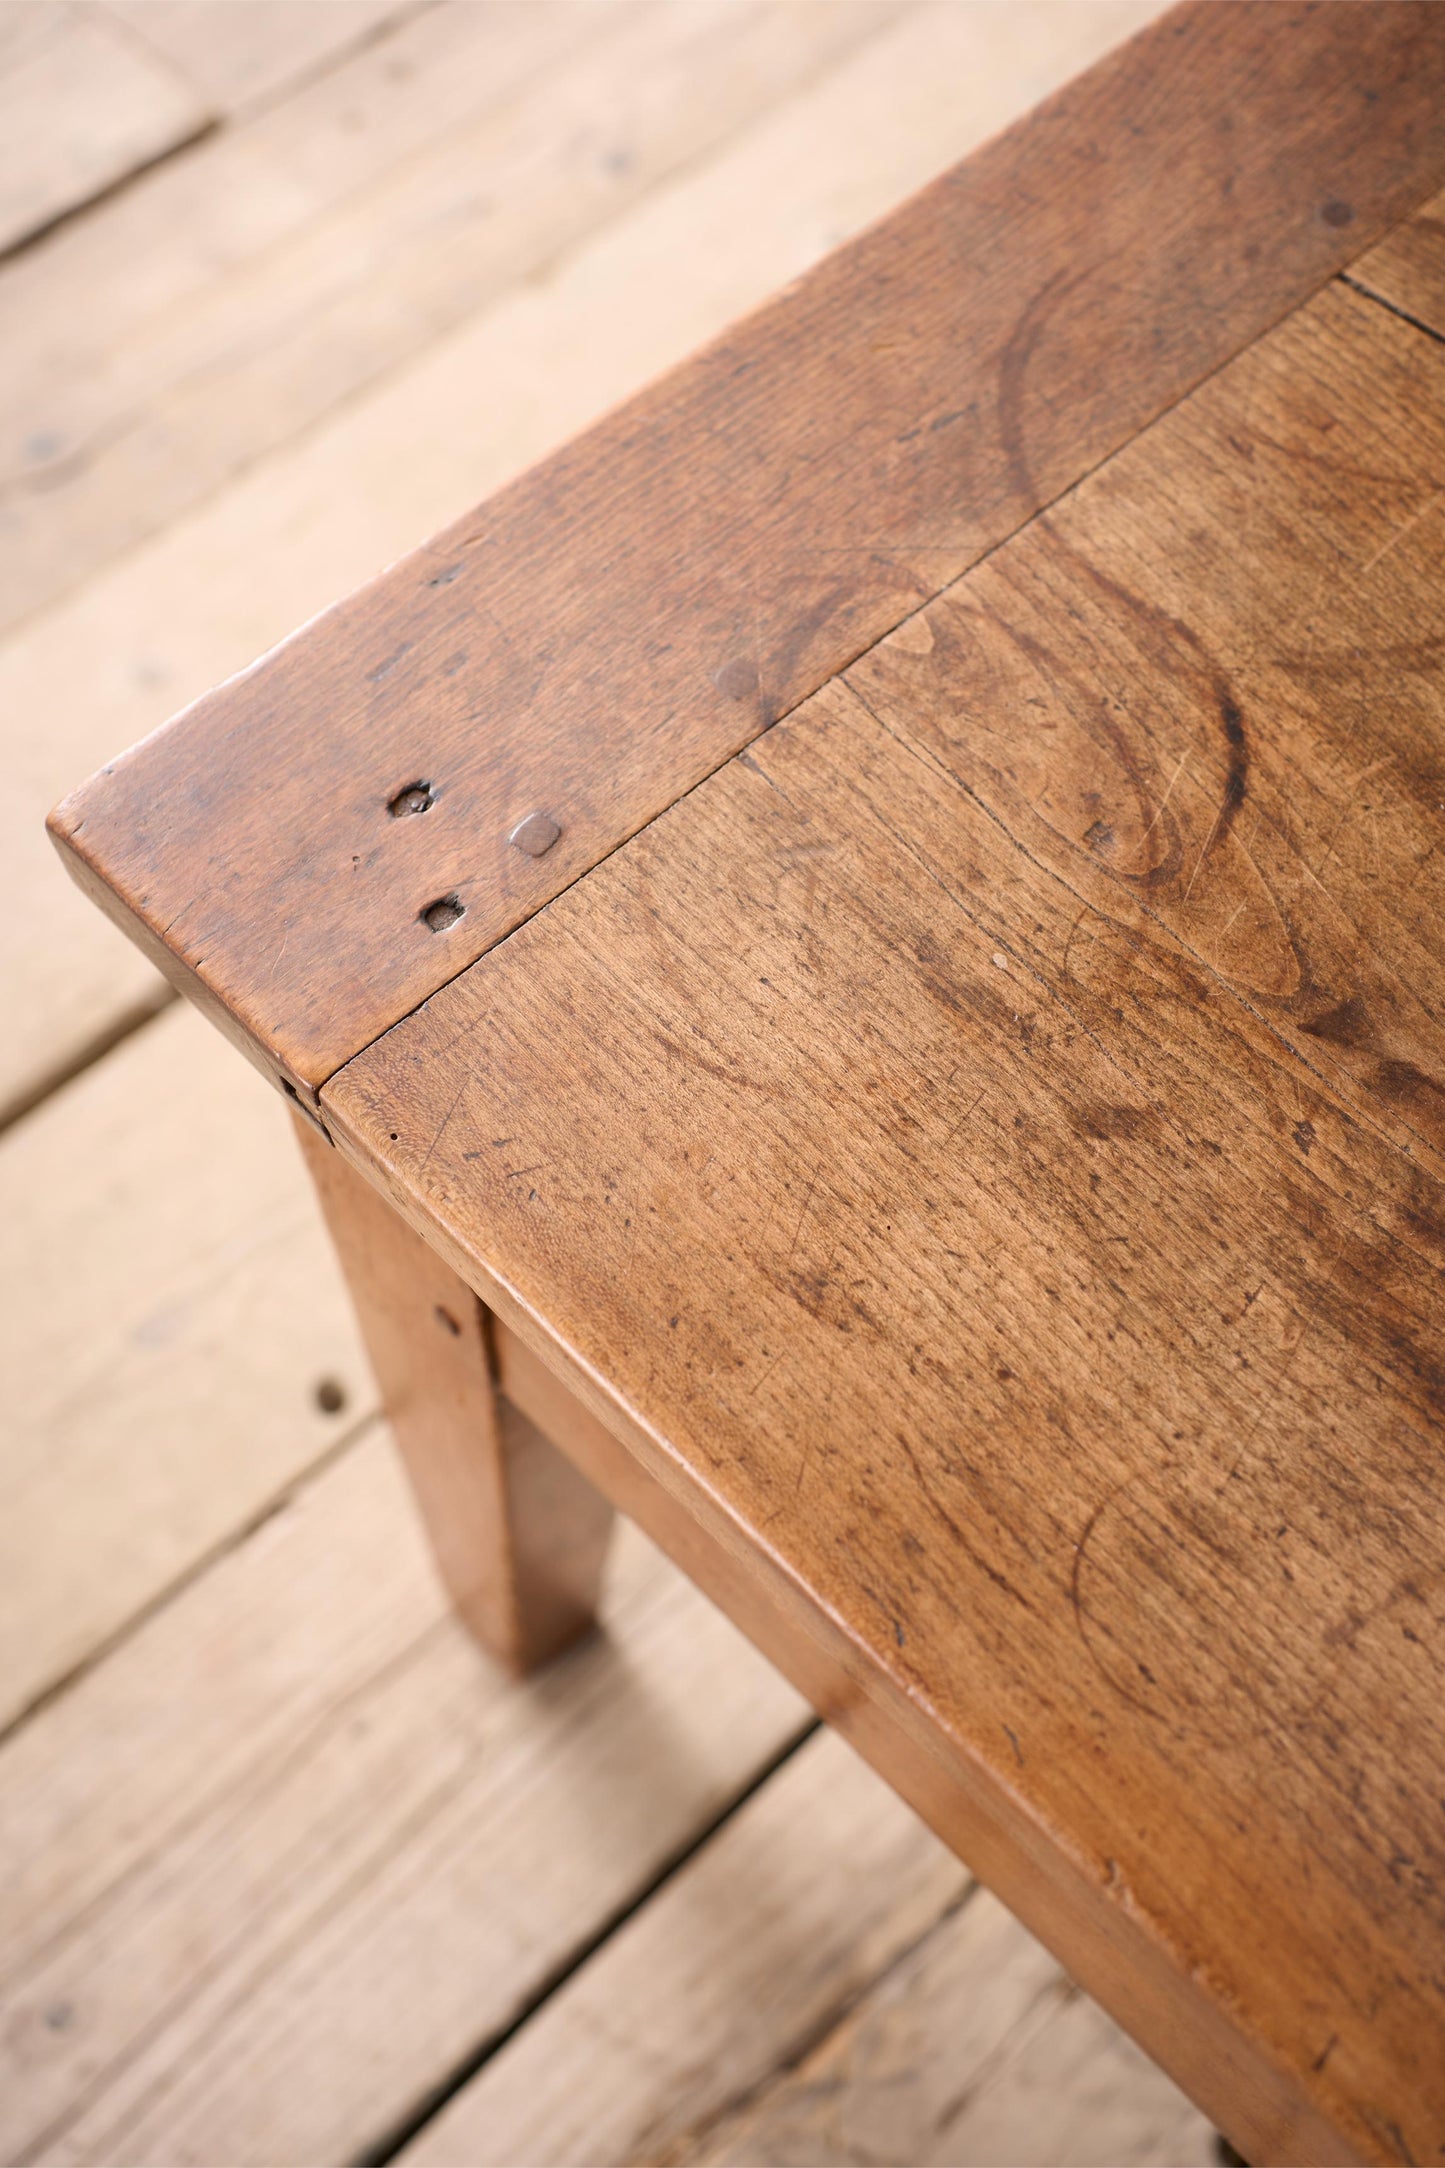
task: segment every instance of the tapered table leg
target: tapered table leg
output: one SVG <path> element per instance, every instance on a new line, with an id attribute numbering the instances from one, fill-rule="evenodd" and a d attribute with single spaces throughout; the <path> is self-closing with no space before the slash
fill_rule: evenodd
<path id="1" fill-rule="evenodd" d="M 514 1672 L 526 1672 L 571 1644 L 593 1624 L 612 1508 L 549 1440 L 496 1390 L 486 1307 L 307 1120 L 293 1117 L 443 1579 L 460 1615 L 489 1652 Z"/>

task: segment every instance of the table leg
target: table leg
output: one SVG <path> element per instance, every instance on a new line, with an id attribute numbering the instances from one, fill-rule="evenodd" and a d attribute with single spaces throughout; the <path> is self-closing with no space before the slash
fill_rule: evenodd
<path id="1" fill-rule="evenodd" d="M 548 1439 L 496 1389 L 489 1312 L 474 1294 L 309 1122 L 295 1115 L 295 1127 L 330 1229 L 443 1580 L 464 1622 L 493 1656 L 518 1674 L 544 1662 L 584 1634 L 592 1623 L 613 1509 Z"/>

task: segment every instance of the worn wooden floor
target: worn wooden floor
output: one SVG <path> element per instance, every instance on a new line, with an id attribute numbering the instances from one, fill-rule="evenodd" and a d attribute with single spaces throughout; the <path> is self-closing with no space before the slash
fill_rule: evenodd
<path id="1" fill-rule="evenodd" d="M 667 364 L 1137 26 L 1152 0 L 0 0 L 0 1006 L 0 1351 L 0 2154 L 9 2162 L 197 2163 L 1207 2162 L 1203 2122 L 692 1590 L 630 1530 L 617 1545 L 604 1636 L 526 1688 L 502 1683 L 451 1622 L 430 1572 L 279 1102 L 66 885 L 40 830 L 61 789 Z"/>

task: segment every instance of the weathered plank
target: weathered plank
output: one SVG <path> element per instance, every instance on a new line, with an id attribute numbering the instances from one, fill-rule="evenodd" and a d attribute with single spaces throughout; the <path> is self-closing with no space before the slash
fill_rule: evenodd
<path id="1" fill-rule="evenodd" d="M 577 39 L 586 17 L 563 1 L 548 11 L 505 9 L 480 1 L 474 7 L 434 7 L 268 112 L 216 133 L 180 160 L 155 169 L 0 268 L 6 335 L 0 362 L 7 480 L 21 472 L 13 436 L 29 426 L 56 432 L 67 406 L 42 411 L 47 379 L 54 376 L 57 399 L 77 396 L 74 378 L 93 371 L 105 386 L 108 351 L 132 349 L 149 319 L 195 310 L 220 276 L 251 276 L 258 261 L 344 211 L 347 204 L 442 137 L 476 122 L 493 97 L 503 103 L 558 52 L 550 22 L 562 37 Z M 89 293 L 103 338 L 71 320 L 77 290 Z"/>
<path id="2" fill-rule="evenodd" d="M 824 1732 L 807 1744 L 697 1855 L 564 1986 L 426 2128 L 401 2157 L 413 2168 L 547 2163 L 549 2168 L 686 2158 L 700 2133 L 801 2055 L 880 1974 L 962 1900 L 971 1886 L 965 1870 L 837 1736 Z"/>
<path id="3" fill-rule="evenodd" d="M 142 1031 L 0 1141 L 0 1267 L 6 1289 L 0 1344 L 6 1387 L 0 1411 L 0 1722 L 7 1721 L 256 1515 L 375 1405 L 374 1389 L 296 1150 L 271 1097 L 200 1021 L 178 1008 Z M 339 1388 L 343 1406 L 328 1413 L 316 1397 L 326 1380 Z M 183 1095 L 173 1089 L 178 1063 L 191 1081 Z"/>
<path id="4" fill-rule="evenodd" d="M 65 26 L 74 20 L 77 10 L 73 0 L 11 0 L 0 16 L 0 71 L 7 72 L 38 51 L 53 43 Z"/>
<path id="5" fill-rule="evenodd" d="M 1050 66 L 1063 75 L 1085 40 L 1124 26 L 1111 6 L 1081 10 L 1066 6 L 917 14 L 699 168 L 651 194 L 544 281 L 500 303 L 290 452 L 249 476 L 0 648 L 0 717 L 46 717 L 46 729 L 7 733 L 8 787 L 0 802 L 0 969 L 11 1029 L 0 1046 L 0 1108 L 30 1095 L 130 1005 L 152 996 L 157 981 L 144 960 L 59 880 L 41 828 L 45 809 L 72 780 L 285 635 L 289 628 L 592 421 L 1020 109 Z M 169 206 L 191 238 L 187 264 L 224 247 L 225 220 Z M 242 171 L 229 179 L 249 224 L 287 198 L 277 173 L 251 187 Z M 347 137 L 338 115 L 320 132 L 329 174 Z M 424 78 L 444 114 L 444 69 L 432 54 Z M 101 278 L 104 268 L 87 259 L 76 279 Z M 292 144 L 284 167 L 312 171 Z M 139 232 L 127 242 L 155 266 Z M 878 127 L 880 104 L 896 119 Z"/>
<path id="6" fill-rule="evenodd" d="M 1438 337 L 1445 338 L 1445 193 L 1431 199 L 1349 267 L 1350 281 L 1383 300 Z"/>
<path id="7" fill-rule="evenodd" d="M 680 2163 L 769 2164 L 769 2168 L 891 2168 L 902 2160 L 923 2168 L 1040 2168 L 1066 2162 L 1075 2168 L 1203 2168 L 1217 2160 L 1212 2128 L 987 1893 L 941 1923 L 795 2070 L 782 2070 L 719 2136 L 672 2157 Z"/>
<path id="8" fill-rule="evenodd" d="M 491 3 L 425 15 L 276 113 L 215 139 L 180 169 L 157 175 L 141 201 L 107 206 L 96 221 L 108 234 L 74 228 L 0 293 L 6 332 L 0 416 L 0 628 L 35 612 L 486 305 L 639 199 L 671 171 L 707 155 L 747 121 L 896 16 L 888 0 L 851 0 L 826 8 L 790 0 L 739 10 L 732 0 L 671 0 L 667 6 L 601 8 L 595 0 L 552 0 L 543 8 Z M 100 258 L 85 311 L 68 298 Z M 330 9 L 288 7 L 291 21 L 325 18 Z M 247 24 L 251 8 L 220 9 Z"/>
<path id="9" fill-rule="evenodd" d="M 606 1632 L 529 1688 L 506 1683 L 447 1614 L 385 1433 L 379 1428 L 0 1749 L 0 1831 L 13 1876 L 1 1938 L 0 2140 L 7 2159 L 271 2162 L 354 2158 L 380 2141 L 485 2040 L 500 2029 L 798 1734 L 804 1711 L 728 1625 L 630 1529 L 622 1532 L 605 1608 Z"/>
<path id="10" fill-rule="evenodd" d="M 1438 185 L 1445 158 L 1445 14 L 1412 0 L 1376 7 L 1179 8 L 702 354 L 104 771 L 56 812 L 53 833 L 77 876 L 268 1071 L 308 1097 L 336 1068 L 1175 400 Z M 393 818 L 401 794 L 421 779 L 431 786 L 422 818 Z M 517 847 L 518 827 L 535 814 L 545 847 Z M 229 877 L 207 878 L 219 851 Z"/>
<path id="11" fill-rule="evenodd" d="M 165 57 L 213 110 L 233 114 L 278 94 L 326 67 L 394 20 L 425 4 L 425 0 L 176 0 L 174 0 L 101 0 L 103 12 L 131 28 L 151 49 Z"/>
<path id="12" fill-rule="evenodd" d="M 98 14 L 59 4 L 48 10 L 19 10 L 26 35 L 13 35 L 0 49 L 0 251 L 11 249 L 135 171 L 195 136 L 209 123 L 210 110 L 175 73 Z"/>
<path id="13" fill-rule="evenodd" d="M 1439 905 L 1442 547 L 1425 524 L 1386 550 L 1445 462 L 1445 358 L 1435 341 L 1338 286 L 1261 341 L 943 598 L 348 1066 L 322 1096 L 336 1134 L 693 1517 L 765 1606 L 757 1631 L 785 1664 L 833 1663 L 829 1706 L 1018 1912 L 1254 2158 L 1437 2158 L 1445 2121 L 1436 1719 L 1445 1561 L 1436 1506 L 1440 1336 Z"/>

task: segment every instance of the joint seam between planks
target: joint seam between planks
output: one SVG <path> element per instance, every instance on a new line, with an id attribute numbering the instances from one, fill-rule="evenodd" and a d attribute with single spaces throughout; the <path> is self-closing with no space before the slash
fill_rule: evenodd
<path id="1" fill-rule="evenodd" d="M 685 2134 L 683 2140 L 669 2149 L 674 2156 L 683 2146 L 694 2155 L 727 2132 L 729 2125 L 746 2117 L 751 2109 L 764 2102 L 780 2081 L 796 2077 L 820 2048 L 845 2027 L 857 2011 L 879 1995 L 914 1960 L 937 1932 L 959 1917 L 980 1895 L 985 1885 L 971 1875 L 964 1889 L 887 1961 L 867 1982 L 860 1983 L 819 2020 L 768 2072 L 724 2101 Z M 1048 1992 L 1057 1982 L 1049 1981 L 1042 1992 Z M 982 2070 L 975 2076 L 975 2086 L 982 2081 Z"/>
<path id="2" fill-rule="evenodd" d="M 355 2158 L 349 2168 L 386 2168 L 426 2127 L 595 1955 L 706 1847 L 824 1727 L 821 1717 L 807 1719 L 791 1739 L 700 1829 L 662 1864 L 655 1874 L 622 1905 L 602 1921 L 591 1937 L 551 1974 L 505 2025 L 487 2036 L 423 2097 L 421 2104 Z"/>
<path id="3" fill-rule="evenodd" d="M 340 1436 L 335 1438 L 222 1538 L 196 1555 L 176 1574 L 63 1671 L 51 1679 L 0 1725 L 0 1746 L 46 1708 L 63 1697 L 228 1555 L 242 1548 L 266 1524 L 288 1509 L 310 1486 L 363 1441 L 369 1430 L 386 1419 L 374 1406 Z"/>
<path id="4" fill-rule="evenodd" d="M 1328 274 L 1306 295 L 1291 303 L 1265 326 L 1183 388 L 1130 437 L 1079 472 L 1069 483 L 989 546 L 953 578 L 921 598 L 884 629 L 868 638 L 827 676 L 801 694 L 781 713 L 752 734 L 741 748 L 723 758 L 656 813 L 626 835 L 471 960 L 463 964 L 357 1048 L 315 1087 L 315 1104 L 320 1112 L 324 1093 L 345 1068 L 426 1007 L 431 1000 L 500 949 L 617 854 L 684 803 L 705 784 L 792 717 L 825 688 L 842 680 L 855 665 L 973 576 L 998 553 L 1050 513 L 1148 431 L 1174 413 L 1208 383 L 1333 285 L 1342 284 L 1420 330 L 1438 344 L 1445 344 L 1439 334 L 1341 271 Z M 1388 231 L 1396 231 L 1418 213 L 1419 205 Z M 1433 190 L 1420 201 L 1433 201 Z M 1298 1055 L 1307 1073 L 1315 1074 Z"/>
<path id="5" fill-rule="evenodd" d="M 1422 334 L 1437 345 L 1445 346 L 1445 335 L 1431 325 L 1376 289 L 1351 276 L 1347 270 L 1336 274 L 1336 282 L 1342 284 L 1362 298 L 1373 303 Z"/>

